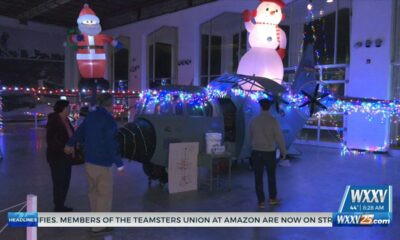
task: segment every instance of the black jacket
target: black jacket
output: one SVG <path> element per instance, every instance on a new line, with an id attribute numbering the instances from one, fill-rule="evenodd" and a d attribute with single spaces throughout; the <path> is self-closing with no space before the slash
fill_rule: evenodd
<path id="1" fill-rule="evenodd" d="M 48 161 L 58 161 L 67 160 L 68 158 L 64 152 L 64 148 L 69 138 L 67 130 L 61 118 L 58 113 L 53 113 L 48 114 L 48 121 L 46 126 L 47 134 L 46 132 L 47 149 L 46 156 Z M 73 130 L 71 123 L 69 123 L 72 130 Z"/>

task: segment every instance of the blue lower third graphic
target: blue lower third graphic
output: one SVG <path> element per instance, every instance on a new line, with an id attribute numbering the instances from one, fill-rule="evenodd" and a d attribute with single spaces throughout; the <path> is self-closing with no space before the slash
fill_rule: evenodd
<path id="1" fill-rule="evenodd" d="M 38 213 L 36 212 L 9 212 L 8 215 L 8 226 L 13 227 L 37 227 L 38 225 Z"/>
<path id="2" fill-rule="evenodd" d="M 392 220 L 392 185 L 382 185 L 380 186 L 347 186 L 338 212 L 333 214 L 332 218 L 333 226 L 366 226 L 381 225 L 385 226 L 390 224 Z"/>

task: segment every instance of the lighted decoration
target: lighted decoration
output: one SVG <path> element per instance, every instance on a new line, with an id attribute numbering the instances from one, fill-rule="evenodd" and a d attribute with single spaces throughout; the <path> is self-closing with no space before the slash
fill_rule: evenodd
<path id="1" fill-rule="evenodd" d="M 364 113 L 367 119 L 372 121 L 375 117 L 382 120 L 391 119 L 394 123 L 398 123 L 400 119 L 400 100 L 390 100 L 358 99 L 350 98 L 338 99 L 326 93 L 315 94 L 309 96 L 302 94 L 294 94 L 289 89 L 279 97 L 280 101 L 274 101 L 278 103 L 284 103 L 281 109 L 278 104 L 279 111 L 287 112 L 293 110 L 301 110 L 307 105 L 315 104 L 319 103 L 328 107 L 328 109 L 323 111 L 319 111 L 319 114 L 326 114 L 343 113 L 347 114 L 358 113 Z M 223 90 L 207 87 L 202 92 L 191 93 L 180 91 L 154 90 L 146 90 L 141 92 L 129 91 L 104 91 L 97 91 L 103 93 L 107 92 L 112 94 L 117 98 L 139 98 L 139 103 L 152 102 L 161 106 L 171 104 L 189 104 L 195 109 L 204 109 L 210 101 L 217 99 L 231 96 L 248 98 L 255 102 L 262 98 L 274 99 L 263 91 L 255 91 L 251 92 L 240 89 L 235 89 Z M 80 94 L 91 94 L 91 90 L 81 89 L 83 90 L 71 89 L 56 89 L 52 90 L 45 88 L 37 88 L 6 87 L 4 86 L 0 88 L 0 93 L 29 93 L 35 96 L 46 95 L 76 97 Z M 118 101 L 114 106 L 114 115 L 119 118 L 122 113 L 128 110 L 129 106 Z M 342 154 L 360 154 L 359 151 L 355 151 L 347 149 L 346 145 L 342 143 Z M 383 147 L 377 147 L 371 146 L 366 152 L 371 152 L 382 151 Z M 400 141 L 400 136 L 397 136 L 395 141 Z"/>
<path id="2" fill-rule="evenodd" d="M 372 146 L 364 150 L 356 150 L 350 149 L 346 146 L 347 145 L 342 143 L 341 146 L 341 156 L 350 155 L 362 155 L 379 152 L 383 152 L 387 151 L 388 147 L 387 141 L 386 143 L 385 141 L 384 146 L 379 147 L 375 146 Z"/>
<path id="3" fill-rule="evenodd" d="M 264 92 L 260 91 L 251 92 L 240 89 L 221 90 L 209 87 L 206 87 L 203 92 L 189 93 L 182 91 L 152 90 L 145 90 L 140 92 L 134 91 L 124 91 L 102 90 L 97 93 L 109 93 L 118 98 L 138 98 L 142 101 L 149 98 L 157 101 L 170 102 L 174 100 L 174 96 L 179 96 L 180 101 L 200 106 L 207 102 L 217 98 L 232 96 L 241 97 L 247 97 L 256 102 L 262 98 L 274 98 Z M 331 95 L 325 93 L 321 93 L 316 97 L 321 103 L 329 108 L 321 112 L 325 114 L 332 114 L 342 112 L 347 114 L 358 113 L 365 113 L 368 119 L 379 117 L 383 120 L 391 118 L 395 121 L 399 121 L 400 115 L 400 100 L 386 100 L 364 99 L 348 98 L 338 99 Z M 83 89 L 50 89 L 43 87 L 39 88 L 19 87 L 8 87 L 4 86 L 0 88 L 0 93 L 19 93 L 32 94 L 38 96 L 42 95 L 76 97 L 80 94 L 91 94 L 91 90 Z M 289 90 L 280 97 L 288 104 L 285 104 L 285 110 L 300 109 L 305 105 L 310 105 L 306 102 L 314 101 L 305 95 L 293 93 Z"/>
<path id="4" fill-rule="evenodd" d="M 285 3 L 281 0 L 261 0 L 261 2 L 256 10 L 251 11 L 247 10 L 243 12 L 243 15 L 246 29 L 249 33 L 248 41 L 251 48 L 241 59 L 238 67 L 237 74 L 267 78 L 281 84 L 282 82 L 284 71 L 282 60 L 285 56 L 287 40 L 285 33 L 278 25 L 284 17 L 282 10 L 285 6 Z M 250 86 L 245 85 L 241 87 L 245 90 L 249 90 Z M 262 90 L 253 88 L 252 90 Z"/>
<path id="5" fill-rule="evenodd" d="M 69 41 L 75 43 L 77 46 L 77 52 L 76 56 L 80 73 L 83 78 L 100 79 L 104 78 L 107 63 L 105 47 L 108 43 L 117 48 L 123 48 L 122 44 L 110 36 L 100 33 L 102 29 L 100 23 L 100 19 L 96 15 L 94 11 L 90 8 L 88 4 L 85 4 L 77 20 L 79 31 L 80 29 L 81 34 L 74 34 L 69 37 Z"/>
<path id="6" fill-rule="evenodd" d="M 42 95 L 57 96 L 76 97 L 80 94 L 84 94 L 91 95 L 93 91 L 86 89 L 49 89 L 45 87 L 36 88 L 24 87 L 6 87 L 4 86 L 0 88 L 0 92 L 17 93 L 23 93 L 28 94 L 30 93 L 34 95 Z M 126 91 L 102 90 L 98 90 L 97 93 L 109 93 L 113 95 L 115 97 L 138 97 L 139 93 L 135 91 Z"/>

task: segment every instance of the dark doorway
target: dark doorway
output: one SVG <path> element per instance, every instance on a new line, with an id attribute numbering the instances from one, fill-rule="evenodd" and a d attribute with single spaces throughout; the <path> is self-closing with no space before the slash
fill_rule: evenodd
<path id="1" fill-rule="evenodd" d="M 224 129 L 225 133 L 224 140 L 230 142 L 235 142 L 236 140 L 236 115 L 237 109 L 231 99 L 227 98 L 219 98 L 218 101 L 221 107 L 224 119 Z"/>
<path id="2" fill-rule="evenodd" d="M 172 74 L 172 45 L 164 43 L 155 43 L 155 46 L 150 44 L 149 49 L 149 74 L 150 78 L 149 87 L 152 88 L 164 85 L 170 85 L 172 81 L 171 82 Z"/>

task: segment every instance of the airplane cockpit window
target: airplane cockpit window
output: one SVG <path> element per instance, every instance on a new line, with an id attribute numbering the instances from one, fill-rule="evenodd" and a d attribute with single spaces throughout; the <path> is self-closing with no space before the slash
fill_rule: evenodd
<path id="1" fill-rule="evenodd" d="M 213 112 L 212 109 L 212 105 L 208 102 L 204 107 L 200 107 L 196 104 L 184 103 L 178 99 L 174 99 L 174 100 L 170 102 L 150 100 L 146 102 L 143 106 L 140 111 L 142 114 L 151 115 L 174 115 L 181 116 L 185 115 L 189 116 L 212 117 Z"/>
<path id="2" fill-rule="evenodd" d="M 189 116 L 198 116 L 211 117 L 212 115 L 212 108 L 211 104 L 208 104 L 201 108 L 195 105 L 187 104 L 187 112 Z"/>
<path id="3" fill-rule="evenodd" d="M 143 114 L 154 114 L 156 105 L 154 101 L 149 101 L 145 104 Z"/>
<path id="4" fill-rule="evenodd" d="M 208 103 L 205 107 L 204 109 L 205 115 L 205 116 L 210 117 L 214 116 L 213 115 L 213 108 L 211 104 L 212 103 Z"/>
<path id="5" fill-rule="evenodd" d="M 202 109 L 199 107 L 195 105 L 188 104 L 187 107 L 187 111 L 189 116 L 203 116 L 205 115 Z"/>
<path id="6" fill-rule="evenodd" d="M 155 107 L 155 112 L 153 113 L 161 115 L 171 114 L 172 110 L 171 112 L 171 103 L 157 103 Z"/>
<path id="7" fill-rule="evenodd" d="M 174 115 L 183 115 L 184 111 L 183 109 L 183 105 L 182 102 L 174 102 L 172 105 L 173 116 Z"/>

